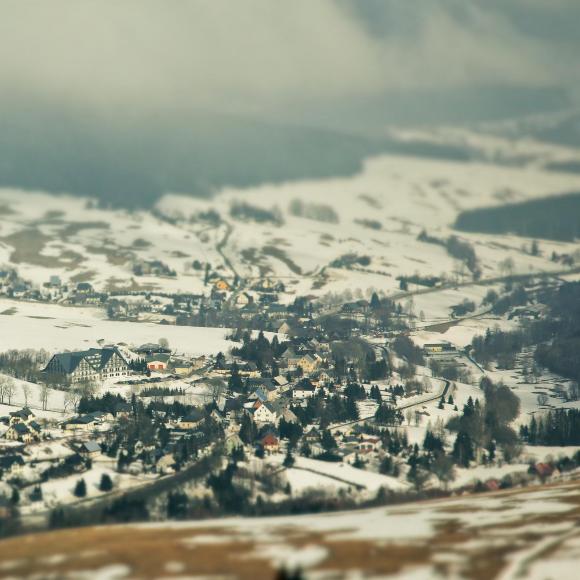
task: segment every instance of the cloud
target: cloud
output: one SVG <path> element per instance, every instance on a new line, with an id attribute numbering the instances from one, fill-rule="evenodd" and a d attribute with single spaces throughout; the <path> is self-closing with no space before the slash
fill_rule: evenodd
<path id="1" fill-rule="evenodd" d="M 517 28 L 506 13 L 476 0 L 370 1 L 368 11 L 357 7 L 366 3 L 343 0 L 294 0 L 285 3 L 268 0 L 50 0 L 0 0 L 0 82 L 9 94 L 84 105 L 111 111 L 117 107 L 141 109 L 158 108 L 179 110 L 194 108 L 259 114 L 328 103 L 378 97 L 391 91 L 450 90 L 459 87 L 493 84 L 548 86 L 564 81 L 566 66 L 545 66 L 552 54 L 543 42 Z M 558 0 L 558 6 L 564 6 L 568 0 Z"/>

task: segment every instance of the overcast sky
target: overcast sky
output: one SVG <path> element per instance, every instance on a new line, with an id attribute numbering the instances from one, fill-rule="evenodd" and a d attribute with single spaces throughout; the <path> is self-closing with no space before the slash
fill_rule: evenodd
<path id="1" fill-rule="evenodd" d="M 139 111 L 205 109 L 285 119 L 314 119 L 325 110 L 331 118 L 333 110 L 364 116 L 365 105 L 372 107 L 393 97 L 459 93 L 501 88 L 560 91 L 571 103 L 578 97 L 580 38 L 576 25 L 580 20 L 579 0 L 237 0 L 0 0 L 0 104 L 16 100 L 56 103 L 60 106 L 86 106 L 106 112 L 128 107 Z"/>

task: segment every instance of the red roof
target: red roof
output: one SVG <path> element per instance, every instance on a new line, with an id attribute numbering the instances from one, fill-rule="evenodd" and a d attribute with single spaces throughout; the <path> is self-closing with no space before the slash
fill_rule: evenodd
<path id="1" fill-rule="evenodd" d="M 262 440 L 262 445 L 265 446 L 275 446 L 279 445 L 279 442 L 276 436 L 272 434 L 267 434 Z"/>

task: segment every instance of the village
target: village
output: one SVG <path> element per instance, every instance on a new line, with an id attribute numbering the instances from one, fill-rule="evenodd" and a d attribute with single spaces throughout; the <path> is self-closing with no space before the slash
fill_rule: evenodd
<path id="1" fill-rule="evenodd" d="M 206 296 L 141 296 L 131 303 L 94 291 L 89 284 L 79 284 L 70 292 L 53 279 L 42 289 L 42 299 L 68 302 L 71 307 L 99 304 L 112 319 L 156 313 L 159 330 L 214 313 L 224 325 L 229 323 L 228 350 L 191 357 L 166 339 L 144 344 L 103 342 L 87 349 L 37 354 L 14 350 L 0 360 L 0 485 L 3 521 L 43 518 L 54 523 L 64 506 L 91 505 L 171 480 L 204 462 L 204 470 L 189 482 L 191 495 L 212 514 L 298 501 L 306 505 L 330 498 L 343 506 L 422 492 L 443 493 L 516 486 L 570 471 L 580 456 L 563 463 L 541 461 L 541 457 L 520 458 L 515 439 L 490 440 L 483 449 L 453 432 L 465 417 L 491 403 L 491 390 L 499 405 L 515 405 L 508 388 L 494 386 L 484 368 L 472 358 L 471 347 L 461 348 L 445 340 L 429 341 L 419 339 L 432 334 L 413 330 L 413 316 L 391 300 L 377 296 L 328 307 L 305 295 L 284 307 L 276 301 L 284 286 L 266 278 L 248 291 L 237 291 L 232 284 L 217 278 Z M 168 515 L 191 515 L 178 493 L 168 495 Z M 537 318 L 541 309 L 516 305 L 503 318 Z M 17 299 L 18 276 L 4 275 L 4 292 Z M 47 400 L 59 392 L 64 400 L 62 413 L 51 412 Z M 29 301 L 41 299 L 38 294 L 19 297 Z"/>

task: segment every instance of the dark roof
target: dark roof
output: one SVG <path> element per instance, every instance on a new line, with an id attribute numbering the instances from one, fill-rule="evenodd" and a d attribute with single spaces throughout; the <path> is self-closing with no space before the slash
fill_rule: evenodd
<path id="1" fill-rule="evenodd" d="M 101 447 L 100 446 L 97 442 L 93 441 L 88 441 L 82 444 L 82 449 L 90 453 L 96 452 L 100 452 L 101 451 Z"/>
<path id="2" fill-rule="evenodd" d="M 83 425 L 85 424 L 89 424 L 95 421 L 95 417 L 91 414 L 87 414 L 87 415 L 77 417 L 69 420 L 67 424 L 79 424 Z"/>
<path id="3" fill-rule="evenodd" d="M 16 424 L 11 427 L 19 434 L 17 435 L 24 435 L 28 434 L 30 430 L 29 429 L 25 424 L 21 423 Z"/>
<path id="4" fill-rule="evenodd" d="M 62 370 L 64 372 L 68 374 L 72 373 L 76 370 L 84 359 L 97 371 L 101 371 L 116 353 L 126 364 L 127 362 L 123 356 L 117 348 L 108 348 L 98 349 L 92 348 L 84 351 L 60 353 L 53 356 L 49 364 L 55 361 Z"/>
<path id="5" fill-rule="evenodd" d="M 164 353 L 161 353 L 157 354 L 151 355 L 147 357 L 146 362 L 159 362 L 168 363 L 171 355 L 169 354 Z"/>
<path id="6" fill-rule="evenodd" d="M 201 411 L 197 409 L 192 409 L 187 415 L 182 418 L 182 421 L 187 422 L 196 422 L 200 421 L 204 419 L 204 413 Z"/>
<path id="7" fill-rule="evenodd" d="M 32 411 L 27 407 L 24 408 L 17 411 L 11 412 L 8 414 L 12 417 L 17 417 L 25 419 L 33 415 Z"/>

